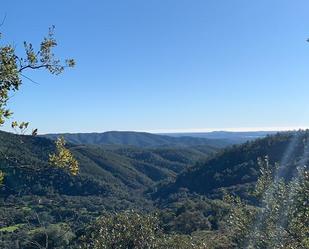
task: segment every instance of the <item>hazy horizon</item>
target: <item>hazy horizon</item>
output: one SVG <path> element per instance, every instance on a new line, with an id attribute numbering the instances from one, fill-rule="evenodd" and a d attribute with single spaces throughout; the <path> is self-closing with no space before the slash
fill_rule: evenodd
<path id="1" fill-rule="evenodd" d="M 309 127 L 262 127 L 258 128 L 241 128 L 237 129 L 237 128 L 206 129 L 195 129 L 181 130 L 177 129 L 169 130 L 127 130 L 125 129 L 121 130 L 117 130 L 113 129 L 109 130 L 85 131 L 71 131 L 57 132 L 39 133 L 40 135 L 51 134 L 57 134 L 68 133 L 72 134 L 79 133 L 95 133 L 116 132 L 142 132 L 156 134 L 179 134 L 184 133 L 182 134 L 193 133 L 201 133 L 222 132 L 280 132 L 291 131 L 304 130 L 309 129 Z M 11 131 L 13 130 L 9 130 L 7 131 Z"/>

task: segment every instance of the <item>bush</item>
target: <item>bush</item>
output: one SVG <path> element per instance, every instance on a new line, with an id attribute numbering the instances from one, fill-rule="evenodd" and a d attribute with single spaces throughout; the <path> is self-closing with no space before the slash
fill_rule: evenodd
<path id="1" fill-rule="evenodd" d="M 164 234 L 159 225 L 159 221 L 156 215 L 146 214 L 142 214 L 132 211 L 128 211 L 112 215 L 106 215 L 98 219 L 94 225 L 90 230 L 89 234 L 83 238 L 82 246 L 79 248 L 88 249 L 165 249 L 169 248 L 178 249 L 206 249 L 207 247 L 202 243 L 196 243 L 191 236 L 185 235 Z"/>

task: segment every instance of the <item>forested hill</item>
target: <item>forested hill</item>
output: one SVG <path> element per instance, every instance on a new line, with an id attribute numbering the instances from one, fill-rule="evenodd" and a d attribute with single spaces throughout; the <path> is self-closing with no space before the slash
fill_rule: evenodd
<path id="1" fill-rule="evenodd" d="M 0 191 L 1 195 L 18 194 L 37 194 L 44 195 L 52 193 L 67 195 L 83 196 L 87 195 L 104 196 L 112 196 L 116 199 L 125 196 L 129 197 L 141 192 L 159 181 L 169 178 L 174 178 L 177 174 L 187 167 L 194 164 L 199 160 L 206 157 L 215 150 L 210 150 L 209 147 L 198 146 L 194 148 L 140 148 L 124 146 L 108 146 L 76 145 L 70 144 L 68 145 L 78 161 L 80 165 L 80 175 L 75 177 L 68 174 L 59 169 L 52 168 L 48 164 L 48 155 L 55 150 L 53 141 L 46 138 L 27 136 L 18 136 L 10 133 L 0 132 L 0 144 L 1 160 L 0 169 L 4 171 L 6 175 L 4 188 Z"/>
<path id="2" fill-rule="evenodd" d="M 259 138 L 263 138 L 267 136 L 268 135 L 272 135 L 278 133 L 275 131 L 241 131 L 237 132 L 233 131 L 214 131 L 210 132 L 204 132 L 184 133 L 169 133 L 163 134 L 168 136 L 177 137 L 182 137 L 184 136 L 195 137 L 213 139 L 223 139 L 230 142 L 234 144 L 239 144 L 254 140 Z"/>
<path id="3" fill-rule="evenodd" d="M 54 151 L 54 141 L 41 137 L 19 136 L 4 132 L 0 132 L 1 169 L 6 173 L 6 189 L 2 194 L 18 193 L 20 191 L 27 193 L 41 193 L 52 192 L 69 195 L 103 195 L 107 194 L 117 196 L 121 194 L 130 195 L 134 192 L 141 192 L 163 180 L 172 179 L 177 179 L 159 189 L 154 195 L 161 197 L 184 189 L 201 194 L 212 195 L 222 188 L 227 188 L 235 191 L 242 192 L 256 181 L 259 171 L 256 158 L 268 155 L 271 162 L 280 162 L 293 140 L 294 152 L 287 162 L 288 163 L 295 161 L 301 156 L 304 148 L 303 142 L 308 136 L 308 132 L 288 133 L 282 133 L 225 149 L 208 158 L 207 157 L 217 150 L 206 145 L 187 147 L 170 147 L 144 148 L 128 146 L 108 145 L 101 146 L 68 144 L 80 164 L 80 176 L 73 177 L 57 169 L 51 169 L 47 163 L 49 153 Z M 11 160 L 9 161 L 2 156 L 4 155 Z"/>
<path id="4" fill-rule="evenodd" d="M 193 137 L 188 136 L 180 137 L 174 137 L 163 135 L 159 135 L 150 133 L 140 132 L 132 132 L 110 131 L 111 132 L 97 133 L 78 133 L 74 134 L 69 133 L 61 134 L 47 134 L 42 136 L 52 139 L 55 139 L 60 136 L 63 136 L 68 142 L 76 144 L 108 145 L 127 145 L 141 147 L 145 148 L 156 147 L 182 147 L 201 146 L 199 145 L 208 146 L 211 148 L 221 148 L 226 146 L 232 144 L 232 142 L 228 140 L 224 139 L 213 139 Z"/>
<path id="5" fill-rule="evenodd" d="M 281 162 L 285 165 L 284 169 L 281 173 L 282 176 L 291 176 L 295 170 L 298 161 L 303 160 L 304 145 L 308 139 L 309 135 L 309 131 L 301 131 L 293 132 L 280 133 L 240 145 L 225 149 L 203 162 L 200 162 L 179 175 L 175 181 L 159 188 L 154 197 L 166 198 L 168 195 L 178 193 L 183 191 L 192 193 L 196 193 L 209 196 L 216 196 L 221 195 L 223 189 L 231 191 L 238 194 L 244 195 L 255 183 L 260 173 L 257 159 L 268 156 L 272 164 Z M 308 158 L 301 162 L 303 165 L 307 163 Z"/>
<path id="6" fill-rule="evenodd" d="M 85 145 L 67 144 L 80 164 L 80 174 L 74 177 L 61 169 L 54 168 L 48 164 L 48 155 L 55 150 L 54 141 L 43 137 L 21 136 L 0 132 L 0 170 L 5 172 L 4 185 L 0 187 L 0 200 L 2 207 L 0 211 L 0 223 L 4 236 L 0 243 L 0 248 L 13 248 L 15 238 L 35 239 L 35 234 L 41 234 L 34 216 L 39 215 L 41 221 L 48 225 L 50 229 L 63 226 L 64 222 L 74 232 L 70 242 L 86 234 L 90 224 L 102 214 L 129 209 L 160 212 L 160 220 L 168 233 L 193 234 L 202 231 L 201 236 L 207 241 L 217 240 L 220 245 L 209 248 L 233 248 L 226 238 L 226 219 L 228 203 L 215 198 L 221 196 L 223 190 L 233 192 L 247 198 L 248 189 L 252 187 L 260 173 L 256 158 L 268 155 L 271 162 L 280 162 L 284 157 L 287 165 L 301 158 L 304 148 L 304 144 L 308 144 L 309 132 L 283 133 L 224 149 L 213 154 L 209 146 L 171 147 L 144 148 L 120 145 Z M 70 248 L 65 246 L 60 248 Z"/>

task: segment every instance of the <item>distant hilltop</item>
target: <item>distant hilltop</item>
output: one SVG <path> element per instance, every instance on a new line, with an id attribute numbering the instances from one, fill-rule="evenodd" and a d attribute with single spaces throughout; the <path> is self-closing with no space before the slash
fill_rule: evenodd
<path id="1" fill-rule="evenodd" d="M 185 136 L 212 139 L 224 139 L 228 140 L 233 143 L 240 143 L 252 140 L 259 138 L 262 138 L 268 135 L 270 135 L 278 133 L 280 131 L 236 131 L 238 132 L 230 131 L 214 131 L 210 132 L 194 132 L 174 133 L 161 133 L 162 135 L 166 135 L 176 137 L 181 137 Z"/>
<path id="2" fill-rule="evenodd" d="M 69 142 L 75 144 L 109 145 L 122 145 L 142 147 L 165 147 L 176 146 L 183 147 L 205 145 L 216 148 L 221 148 L 229 145 L 242 143 L 251 140 L 264 137 L 269 134 L 273 134 L 277 132 L 268 132 L 264 131 L 256 132 L 231 132 L 223 131 L 200 133 L 179 133 L 157 134 L 143 132 L 123 131 L 108 131 L 110 132 L 96 133 L 74 133 L 52 134 L 41 135 L 50 139 L 55 139 L 60 136 L 62 136 Z"/>

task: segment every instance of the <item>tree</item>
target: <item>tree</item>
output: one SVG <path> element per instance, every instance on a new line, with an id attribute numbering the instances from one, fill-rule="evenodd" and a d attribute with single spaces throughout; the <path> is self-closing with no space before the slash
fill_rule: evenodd
<path id="1" fill-rule="evenodd" d="M 111 215 L 113 214 L 104 215 L 98 219 L 88 232 L 87 236 L 84 237 L 80 247 L 84 249 L 117 249 L 121 248 L 126 249 L 164 249 L 168 248 L 179 249 L 204 249 L 209 248 L 201 241 L 196 241 L 193 237 L 186 235 L 168 234 L 164 234 L 159 222 L 159 220 L 155 214 L 143 214 L 133 211 L 129 211 Z"/>
<path id="2" fill-rule="evenodd" d="M 68 68 L 74 67 L 75 63 L 74 59 L 67 59 L 62 61 L 55 56 L 54 49 L 58 45 L 56 40 L 54 37 L 54 25 L 49 30 L 48 35 L 44 37 L 38 49 L 36 51 L 32 43 L 24 42 L 24 50 L 25 52 L 23 56 L 17 55 L 14 46 L 10 44 L 6 44 L 0 45 L 0 126 L 2 126 L 8 119 L 12 117 L 13 113 L 8 106 L 8 102 L 10 99 L 10 94 L 19 90 L 24 78 L 25 79 L 32 80 L 23 74 L 29 70 L 35 70 L 46 69 L 49 73 L 57 75 L 61 74 L 67 66 Z M 57 145 L 58 155 L 53 155 L 52 159 L 60 159 L 61 154 L 66 154 L 71 160 L 61 161 L 61 165 L 56 165 L 61 160 L 52 160 L 52 164 L 63 168 L 68 168 L 75 175 L 78 171 L 78 163 L 73 158 L 69 151 L 65 149 L 63 141 L 61 141 L 61 147 L 59 141 Z M 11 125 L 14 130 L 18 129 L 22 135 L 28 127 L 29 123 L 25 122 L 19 123 L 15 121 Z M 0 185 L 3 181 L 5 173 L 0 170 Z M 37 135 L 37 129 L 36 129 L 32 131 L 32 135 Z M 2 36 L 0 32 L 0 40 Z"/>
<path id="3" fill-rule="evenodd" d="M 307 167 L 303 166 L 298 167 L 298 173 L 291 181 L 287 181 L 281 178 L 277 179 L 276 174 L 276 167 L 270 165 L 267 157 L 263 160 L 259 160 L 259 164 L 261 169 L 261 176 L 257 183 L 254 195 L 259 197 L 261 206 L 257 209 L 252 209 L 237 197 L 230 196 L 226 196 L 226 201 L 230 203 L 232 208 L 229 217 L 230 230 L 233 231 L 232 237 L 237 246 L 243 248 L 285 248 L 289 249 L 304 248 L 309 248 L 309 207 L 308 203 L 309 197 L 309 172 Z"/>
<path id="4" fill-rule="evenodd" d="M 31 236 L 30 240 L 26 241 L 22 243 L 22 248 L 29 249 L 33 248 L 46 249 L 58 248 L 60 249 L 64 248 L 68 248 L 69 245 L 71 241 L 75 236 L 70 227 L 70 226 L 64 223 L 63 224 L 59 223 L 61 224 L 49 224 L 48 226 L 44 227 L 43 226 L 36 229 L 34 229 L 30 232 Z"/>
<path id="5" fill-rule="evenodd" d="M 49 160 L 51 164 L 57 167 L 69 170 L 70 173 L 74 176 L 78 174 L 79 170 L 79 165 L 77 160 L 75 159 L 70 150 L 65 147 L 66 142 L 65 141 L 63 137 L 61 137 L 57 139 L 55 143 L 56 143 L 57 153 L 52 154 L 49 156 Z"/>
<path id="6" fill-rule="evenodd" d="M 0 125 L 4 124 L 6 119 L 12 116 L 12 112 L 7 106 L 9 98 L 9 93 L 12 92 L 18 91 L 23 82 L 21 77 L 25 77 L 24 72 L 27 70 L 31 70 L 46 69 L 52 74 L 60 75 L 66 67 L 72 67 L 76 64 L 73 59 L 66 59 L 64 64 L 62 61 L 55 57 L 53 50 L 57 45 L 57 41 L 54 37 L 54 26 L 49 29 L 48 35 L 42 41 L 38 50 L 36 51 L 31 43 L 24 42 L 25 55 L 22 57 L 16 54 L 15 49 L 11 44 L 0 46 Z M 0 37 L 2 37 L 2 33 Z"/>

